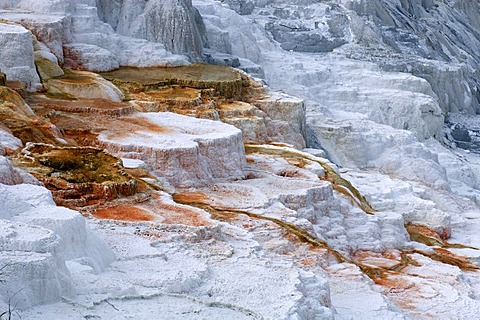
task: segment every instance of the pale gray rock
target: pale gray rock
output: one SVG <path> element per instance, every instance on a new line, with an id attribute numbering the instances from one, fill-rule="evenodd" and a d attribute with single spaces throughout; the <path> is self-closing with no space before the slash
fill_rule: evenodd
<path id="1" fill-rule="evenodd" d="M 59 302 L 64 297 L 72 297 L 76 294 L 70 273 L 65 264 L 67 260 L 76 259 L 81 263 L 89 266 L 95 271 L 100 272 L 110 263 L 114 260 L 114 256 L 103 240 L 96 237 L 86 226 L 85 219 L 77 212 L 61 207 L 56 207 L 50 192 L 42 186 L 37 186 L 22 184 L 8 186 L 0 183 L 0 252 L 0 263 L 2 267 L 2 283 L 0 287 L 0 299 L 7 302 L 10 297 L 13 305 L 20 310 L 40 304 Z"/>
<path id="2" fill-rule="evenodd" d="M 274 50 L 275 46 L 270 40 L 264 27 L 258 24 L 257 21 L 248 16 L 240 16 L 234 11 L 226 7 L 214 2 L 202 0 L 196 0 L 192 3 L 198 9 L 202 16 L 204 21 L 206 30 L 205 37 L 205 46 L 210 49 L 219 52 L 226 53 L 258 63 L 264 59 L 262 51 Z"/>
<path id="3" fill-rule="evenodd" d="M 202 50 L 202 38 L 197 23 L 201 26 L 202 23 L 190 1 L 186 0 L 170 0 L 164 1 L 152 0 L 139 2 L 130 0 L 119 1 L 105 0 L 97 0 L 100 18 L 111 25 L 117 32 L 123 35 L 143 39 L 164 44 L 166 49 L 174 53 L 186 54 L 194 58 L 200 57 Z"/>
<path id="4" fill-rule="evenodd" d="M 395 70 L 412 73 L 428 80 L 439 97 L 441 108 L 447 111 L 465 111 L 472 114 L 479 110 L 479 97 L 478 66 L 480 62 L 479 50 L 480 46 L 478 17 L 474 18 L 474 12 L 478 13 L 478 3 L 469 1 L 450 1 L 434 3 L 430 1 L 411 1 L 407 0 L 395 1 L 376 0 L 374 1 L 345 1 L 348 8 L 352 9 L 364 19 L 372 21 L 374 31 L 381 43 L 396 54 L 374 59 L 387 64 L 387 69 L 395 65 Z M 449 64 L 444 67 L 439 67 L 434 61 L 445 62 Z M 398 60 L 398 55 L 410 57 L 405 61 Z M 452 71 L 460 74 L 452 82 Z M 452 70 L 452 64 L 457 71 Z"/>
<path id="5" fill-rule="evenodd" d="M 65 64 L 76 69 L 87 70 L 96 72 L 109 71 L 117 68 L 120 66 L 117 59 L 112 52 L 92 44 L 78 43 L 70 43 L 63 46 L 66 54 Z"/>
<path id="6" fill-rule="evenodd" d="M 0 156 L 3 156 L 13 151 L 18 149 L 23 146 L 22 141 L 11 134 L 11 133 L 5 130 L 0 128 Z"/>
<path id="7" fill-rule="evenodd" d="M 12 21 L 23 26 L 35 35 L 36 39 L 50 50 L 57 59 L 59 64 L 63 64 L 63 44 L 71 41 L 71 21 L 70 17 L 63 15 L 57 15 L 48 13 L 40 13 L 32 14 L 27 11 L 0 11 L 0 18 Z M 34 51 L 48 51 L 44 48 L 35 48 Z M 38 42 L 33 44 L 36 46 Z"/>
<path id="8" fill-rule="evenodd" d="M 35 177 L 19 168 L 12 166 L 11 162 L 6 157 L 0 156 L 0 184 L 11 185 L 20 184 L 25 183 L 26 184 L 39 185 L 43 185 Z M 1 143 L 0 146 L 1 148 Z"/>
<path id="9" fill-rule="evenodd" d="M 6 75 L 8 79 L 20 81 L 26 85 L 28 89 L 35 90 L 40 86 L 40 80 L 35 68 L 34 61 L 34 54 L 32 34 L 26 29 L 19 25 L 0 23 L 0 52 L 0 62 L 2 65 L 2 70 Z"/>
<path id="10" fill-rule="evenodd" d="M 17 9 L 15 10 L 0 10 L 0 18 L 16 22 L 23 25 L 35 35 L 39 41 L 43 42 L 57 58 L 59 65 L 77 69 L 96 71 L 111 70 L 120 66 L 130 66 L 143 67 L 184 65 L 188 63 L 187 57 L 173 54 L 165 49 L 164 44 L 118 35 L 110 25 L 101 21 L 98 16 L 98 12 L 95 1 L 87 0 L 78 1 L 62 0 L 53 0 L 51 1 L 8 1 L 0 2 L 0 9 Z M 64 58 L 64 45 L 68 49 Z"/>
<path id="11" fill-rule="evenodd" d="M 14 223 L 4 220 L 0 220 L 1 237 L 0 244 L 2 251 L 0 262 L 4 267 L 1 273 L 9 280 L 4 282 L 0 288 L 0 297 L 3 302 L 11 299 L 12 306 L 20 310 L 40 304 L 51 303 L 58 301 L 63 297 L 72 296 L 74 291 L 72 282 L 67 268 L 56 260 L 54 253 L 58 244 L 58 238 L 53 232 L 43 228 L 22 223 Z"/>
<path id="12" fill-rule="evenodd" d="M 433 1 L 383 0 L 307 1 L 303 0 L 267 1 L 233 0 L 225 1 L 237 14 L 234 18 L 226 9 L 204 0 L 196 0 L 195 4 L 203 15 L 206 27 L 206 45 L 211 49 L 239 56 L 256 62 L 260 61 L 256 49 L 260 44 L 250 45 L 250 49 L 242 52 L 233 47 L 245 42 L 246 33 L 239 30 L 258 27 L 268 32 L 273 39 L 285 50 L 303 52 L 329 52 L 334 51 L 355 59 L 374 62 L 385 71 L 396 71 L 410 73 L 428 81 L 436 95 L 441 109 L 445 112 L 467 112 L 474 115 L 479 110 L 480 102 L 478 75 L 480 56 L 479 24 L 476 15 L 479 5 L 470 1 L 447 1 L 437 3 Z M 235 21 L 235 28 L 229 27 L 227 21 Z M 259 33 L 249 32 L 249 37 Z M 243 25 L 239 28 L 240 22 L 243 18 Z"/>
<path id="13" fill-rule="evenodd" d="M 6 157 L 0 156 L 0 183 L 10 185 L 16 184 L 22 182 L 21 179 L 15 171 Z"/>
<path id="14" fill-rule="evenodd" d="M 34 0 L 4 0 L 2 4 L 0 1 L 0 6 L 5 7 L 4 3 L 10 3 L 10 8 L 14 8 L 14 7 L 31 11 L 39 13 L 55 13 L 62 14 L 66 12 L 71 12 L 74 4 L 77 1 L 71 0 L 46 0 L 42 1 Z"/>

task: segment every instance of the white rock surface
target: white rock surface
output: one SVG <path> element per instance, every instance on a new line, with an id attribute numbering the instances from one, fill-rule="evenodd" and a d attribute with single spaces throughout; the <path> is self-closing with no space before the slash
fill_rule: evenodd
<path id="1" fill-rule="evenodd" d="M 3 50 L 0 50 L 0 69 L 7 75 L 7 79 L 20 81 L 26 84 L 27 88 L 34 90 L 40 86 L 40 80 L 36 71 L 34 63 L 33 46 L 33 41 L 32 34 L 22 26 L 8 23 L 0 23 L 0 46 Z"/>
<path id="2" fill-rule="evenodd" d="M 57 302 L 63 297 L 72 297 L 76 292 L 68 269 L 65 264 L 66 260 L 78 259 L 82 264 L 90 266 L 99 272 L 114 260 L 114 255 L 101 239 L 92 234 L 86 227 L 84 218 L 77 212 L 61 207 L 56 207 L 49 191 L 40 186 L 21 184 L 8 186 L 0 183 L 0 223 L 2 231 L 0 243 L 2 272 L 2 276 L 5 281 L 0 285 L 0 294 L 4 303 L 11 299 L 11 304 L 17 308 L 24 309 L 40 304 Z"/>
<path id="3" fill-rule="evenodd" d="M 99 139 L 106 149 L 123 157 L 140 159 L 144 161 L 160 176 L 166 178 L 175 186 L 181 186 L 202 185 L 210 182 L 214 179 L 239 177 L 243 176 L 243 168 L 245 164 L 244 149 L 240 130 L 232 126 L 215 121 L 200 119 L 196 119 L 171 113 L 139 113 L 134 116 L 137 120 L 146 121 L 158 126 L 158 130 L 150 131 L 125 132 L 120 136 L 111 135 L 107 132 L 99 134 Z"/>
<path id="4" fill-rule="evenodd" d="M 0 128 L 0 155 L 5 155 L 8 151 L 12 151 L 18 149 L 23 146 L 21 140 L 15 137 L 9 132 L 5 130 Z"/>

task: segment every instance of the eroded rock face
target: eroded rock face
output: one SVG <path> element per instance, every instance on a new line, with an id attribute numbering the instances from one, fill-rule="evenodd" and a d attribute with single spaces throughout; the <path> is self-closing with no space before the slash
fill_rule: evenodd
<path id="1" fill-rule="evenodd" d="M 231 68 L 220 66 L 215 66 L 204 64 L 195 64 L 187 66 L 156 68 L 123 68 L 102 74 L 103 77 L 121 87 L 126 91 L 135 93 L 157 89 L 175 85 L 200 89 L 211 89 L 215 90 L 215 94 L 227 99 L 245 99 L 249 93 L 250 88 L 253 84 L 248 76 Z"/>
<path id="2" fill-rule="evenodd" d="M 19 139 L 24 143 L 31 142 L 62 143 L 62 140 L 60 139 L 58 129 L 49 122 L 37 117 L 19 94 L 13 90 L 7 87 L 0 87 L 0 123 L 9 133 Z M 16 142 L 10 143 L 11 139 L 6 139 L 6 147 L 9 148 L 16 145 Z"/>
<path id="3" fill-rule="evenodd" d="M 61 1 L 18 1 L 0 3 L 1 12 L 0 16 L 7 21 L 13 21 L 24 26 L 34 34 L 38 40 L 44 43 L 56 57 L 61 65 L 76 69 L 96 71 L 106 71 L 114 69 L 121 65 L 143 67 L 151 66 L 182 65 L 187 64 L 188 60 L 185 56 L 175 55 L 165 49 L 163 44 L 151 42 L 143 39 L 122 36 L 115 32 L 110 25 L 103 22 L 98 18 L 96 5 L 95 1 L 75 1 L 63 0 Z M 16 11 L 12 9 L 23 9 L 23 12 Z M 24 50 L 30 49 L 28 46 L 24 46 Z M 12 80 L 24 80 L 20 79 L 12 78 Z"/>
<path id="4" fill-rule="evenodd" d="M 306 118 L 304 101 L 300 99 L 284 94 L 274 93 L 270 93 L 270 95 L 262 99 L 253 102 L 254 105 L 267 114 L 269 118 L 266 122 L 268 135 L 272 141 L 282 141 L 291 144 L 300 149 L 304 149 L 305 145 L 304 139 L 305 135 Z"/>
<path id="5" fill-rule="evenodd" d="M 98 0 L 99 15 L 102 20 L 110 24 L 119 33 L 123 35 L 138 38 L 146 39 L 150 41 L 162 43 L 170 51 L 175 53 L 186 54 L 192 57 L 200 57 L 203 47 L 200 33 L 198 29 L 196 19 L 201 19 L 196 13 L 190 1 L 182 0 L 173 0 L 163 1 L 153 0 L 145 1 L 140 4 L 136 1 L 126 0 L 122 1 L 102 0 Z"/>
<path id="6" fill-rule="evenodd" d="M 0 86 L 5 86 L 6 84 L 6 77 L 5 73 L 4 73 L 0 71 Z"/>
<path id="7" fill-rule="evenodd" d="M 456 112 L 458 110 L 473 113 L 478 109 L 478 82 L 475 75 L 479 61 L 478 50 L 480 43 L 477 36 L 479 30 L 478 23 L 472 21 L 471 12 L 475 12 L 477 4 L 466 4 L 465 1 L 445 2 L 433 5 L 432 2 L 397 1 L 393 2 L 385 1 L 347 1 L 347 7 L 353 9 L 363 18 L 370 20 L 374 23 L 374 32 L 381 34 L 383 44 L 396 53 L 416 56 L 416 58 L 404 59 L 398 56 L 391 60 L 385 57 L 373 58 L 386 66 L 386 70 L 407 71 L 426 79 L 431 83 L 432 87 L 438 96 L 443 110 Z M 363 35 L 358 38 L 374 42 L 373 37 Z M 441 28 L 437 28 L 437 21 L 442 21 Z M 457 92 L 464 92 L 466 96 L 459 96 Z M 449 81 L 453 76 L 458 80 Z M 442 68 L 438 68 L 438 62 L 442 64 Z"/>
<path id="8" fill-rule="evenodd" d="M 34 3 L 29 7 L 27 3 L 23 11 L 9 11 L 7 10 L 0 12 L 1 18 L 23 26 L 29 31 L 54 54 L 60 64 L 64 63 L 63 45 L 67 42 L 71 41 L 71 22 L 69 18 L 61 14 L 63 12 L 49 12 L 49 10 L 41 11 L 36 14 L 31 13 L 32 8 L 38 8 Z M 16 8 L 13 6 L 7 7 L 0 5 L 4 9 L 11 9 Z M 36 1 L 37 5 L 45 5 L 47 2 L 40 2 Z"/>
<path id="9" fill-rule="evenodd" d="M 194 64 L 189 66 L 170 68 L 153 68 L 149 69 L 125 68 L 101 74 L 107 79 L 119 86 L 136 105 L 146 112 L 161 112 L 168 111 L 205 119 L 218 120 L 231 124 L 242 130 L 245 141 L 256 141 L 260 142 L 281 141 L 292 144 L 300 148 L 305 148 L 305 108 L 303 100 L 292 97 L 285 94 L 266 94 L 266 89 L 244 73 L 224 66 L 215 66 L 203 64 Z"/>

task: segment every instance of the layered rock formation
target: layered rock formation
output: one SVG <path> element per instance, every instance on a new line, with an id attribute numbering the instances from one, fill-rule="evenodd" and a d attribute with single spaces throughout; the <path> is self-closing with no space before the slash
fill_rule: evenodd
<path id="1" fill-rule="evenodd" d="M 0 314 L 14 307 L 23 319 L 66 317 L 99 318 L 163 318 L 308 319 L 394 319 L 436 317 L 474 319 L 480 310 L 479 293 L 480 160 L 475 156 L 443 145 L 455 146 L 450 139 L 475 139 L 474 132 L 450 131 L 442 127 L 446 111 L 475 112 L 476 69 L 476 48 L 478 24 L 472 11 L 479 7 L 468 2 L 358 1 L 193 1 L 58 1 L 0 1 L 3 36 L 12 44 L 27 44 L 19 60 L 4 50 L 8 65 L 0 65 L 9 80 L 0 85 L 0 263 Z M 239 70 L 202 64 L 165 68 L 187 62 L 187 57 L 169 54 L 173 50 L 197 59 L 204 44 L 207 61 L 223 65 L 235 65 L 265 77 L 270 89 Z M 448 21 L 446 29 L 435 30 L 433 19 Z M 99 75 L 91 72 L 63 70 L 59 66 L 103 72 Z M 28 70 L 23 79 L 10 70 Z M 43 92 L 27 92 L 38 88 L 41 79 Z M 104 240 L 94 237 L 87 224 Z M 449 114 L 450 121 L 461 118 Z"/>
<path id="2" fill-rule="evenodd" d="M 153 170 L 158 175 L 168 179 L 173 185 L 190 186 L 208 183 L 217 178 L 241 177 L 243 174 L 242 170 L 245 162 L 240 130 L 227 125 L 210 121 L 204 121 L 168 113 L 153 113 L 151 114 L 140 114 L 127 120 L 139 123 L 150 123 L 151 130 L 141 129 L 137 132 L 114 134 L 109 132 L 100 134 L 98 138 L 100 145 L 114 153 L 124 157 L 141 159 L 147 163 Z"/>

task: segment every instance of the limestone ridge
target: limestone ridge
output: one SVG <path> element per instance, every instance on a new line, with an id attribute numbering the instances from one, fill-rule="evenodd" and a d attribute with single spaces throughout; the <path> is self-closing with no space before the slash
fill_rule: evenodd
<path id="1" fill-rule="evenodd" d="M 126 36 L 145 39 L 154 42 L 158 42 L 164 44 L 166 49 L 174 53 L 185 54 L 197 59 L 201 56 L 203 47 L 201 34 L 197 25 L 197 21 L 201 25 L 202 21 L 192 4 L 190 0 L 168 0 L 164 1 L 154 0 L 145 1 L 141 2 L 133 0 L 97 0 L 98 14 L 101 19 L 111 25 L 114 29 L 118 33 Z"/>

